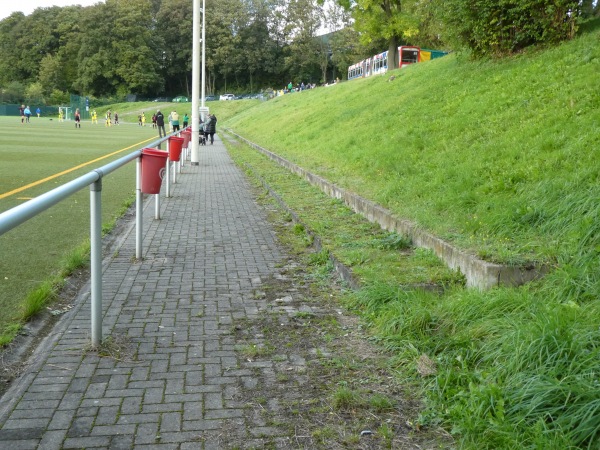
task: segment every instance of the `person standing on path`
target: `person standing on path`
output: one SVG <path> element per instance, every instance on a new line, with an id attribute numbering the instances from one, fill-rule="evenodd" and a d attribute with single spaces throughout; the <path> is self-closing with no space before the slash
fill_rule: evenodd
<path id="1" fill-rule="evenodd" d="M 159 109 L 156 114 L 156 124 L 158 128 L 159 134 L 159 138 L 165 137 L 166 135 L 164 119 L 164 115 L 163 114 Z"/>
<path id="2" fill-rule="evenodd" d="M 208 122 L 205 129 L 206 134 L 210 136 L 210 141 L 211 145 L 214 144 L 214 135 L 216 131 L 216 127 L 217 119 L 215 115 L 213 114 L 214 115 L 209 115 L 208 120 Z"/>

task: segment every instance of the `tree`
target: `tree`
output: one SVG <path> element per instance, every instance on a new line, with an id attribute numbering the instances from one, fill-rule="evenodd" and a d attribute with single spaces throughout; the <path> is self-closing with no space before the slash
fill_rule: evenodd
<path id="1" fill-rule="evenodd" d="M 358 33 L 351 27 L 347 27 L 332 34 L 330 40 L 330 44 L 332 52 L 331 62 L 339 73 L 338 77 L 345 78 L 349 66 L 364 58 L 364 48 L 360 46 Z"/>
<path id="2" fill-rule="evenodd" d="M 321 37 L 326 42 L 326 46 L 328 53 L 327 63 L 333 66 L 332 80 L 340 77 L 336 72 L 343 74 L 347 73 L 348 66 L 355 62 L 357 58 L 357 48 L 359 44 L 359 36 L 352 26 L 352 20 L 350 12 L 335 2 L 330 2 L 324 5 L 322 13 L 323 23 L 330 33 Z M 325 59 L 322 57 L 321 62 L 322 71 L 326 69 L 325 64 Z M 323 80 L 327 81 L 326 77 L 324 72 Z"/>
<path id="3" fill-rule="evenodd" d="M 188 0 L 172 0 L 161 4 L 157 14 L 157 24 L 154 38 L 159 58 L 159 71 L 165 82 L 166 91 L 179 94 L 183 92 L 189 97 L 191 96 L 189 79 L 191 79 L 192 63 L 193 3 Z"/>
<path id="4" fill-rule="evenodd" d="M 6 84 L 13 81 L 22 81 L 27 78 L 27 74 L 22 71 L 19 61 L 20 57 L 20 52 L 19 41 L 25 27 L 24 26 L 25 16 L 19 12 L 11 15 L 0 22 L 0 84 Z"/>
<path id="5" fill-rule="evenodd" d="M 116 18 L 113 29 L 112 38 L 112 48 L 116 55 L 115 75 L 125 82 L 124 93 L 130 92 L 144 94 L 153 93 L 164 83 L 159 73 L 159 62 L 157 56 L 158 47 L 153 40 L 154 23 L 149 0 L 106 0 L 109 4 L 114 2 Z"/>
<path id="6" fill-rule="evenodd" d="M 38 79 L 42 87 L 45 94 L 49 94 L 56 89 L 63 90 L 66 88 L 66 82 L 64 76 L 63 68 L 60 57 L 48 54 L 41 60 L 39 68 Z"/>
<path id="7" fill-rule="evenodd" d="M 78 58 L 79 62 L 77 80 L 74 85 L 79 92 L 100 95 L 117 93 L 122 96 L 128 93 L 145 94 L 156 92 L 162 85 L 157 47 L 153 41 L 153 19 L 151 15 L 151 3 L 147 0 L 107 0 L 105 4 L 98 4 L 93 8 L 89 8 L 84 18 L 84 28 L 86 32 L 82 35 Z"/>
<path id="8" fill-rule="evenodd" d="M 241 49 L 241 39 L 240 32 L 248 22 L 248 11 L 244 4 L 239 0 L 222 0 L 217 7 L 212 7 L 207 13 L 207 17 L 211 17 L 211 21 L 207 21 L 207 52 L 210 56 L 210 60 L 209 64 L 214 70 L 215 74 L 217 73 L 223 76 L 222 82 L 218 83 L 227 90 L 228 77 L 233 76 L 241 69 L 240 65 L 243 61 L 243 57 Z"/>
<path id="9" fill-rule="evenodd" d="M 25 99 L 28 104 L 45 104 L 43 87 L 40 82 L 35 82 L 30 84 L 27 88 L 25 92 Z"/>
<path id="10" fill-rule="evenodd" d="M 495 0 L 446 0 L 443 17 L 450 37 L 458 45 L 469 48 L 475 56 L 493 55 L 498 56 L 517 52 L 529 46 L 540 43 L 554 43 L 574 37 L 577 27 L 577 22 L 581 13 L 579 0 L 504 0 L 499 2 Z"/>
<path id="11" fill-rule="evenodd" d="M 17 44 L 20 51 L 19 61 L 18 64 L 26 80 L 36 80 L 38 75 L 38 70 L 41 62 L 44 57 L 49 54 L 56 54 L 60 46 L 60 42 L 55 32 L 61 11 L 60 7 L 52 7 L 48 8 L 38 8 L 30 15 L 25 17 L 19 39 Z"/>
<path id="12" fill-rule="evenodd" d="M 243 57 L 242 65 L 245 67 L 249 80 L 250 91 L 255 91 L 255 83 L 256 79 L 264 85 L 279 81 L 272 76 L 278 74 L 282 71 L 281 52 L 271 34 L 269 27 L 269 11 L 270 5 L 267 1 L 255 0 L 249 3 L 248 21 L 240 32 L 240 45 Z"/>
<path id="13" fill-rule="evenodd" d="M 283 32 L 288 41 L 288 45 L 284 48 L 285 54 L 285 68 L 291 74 L 291 78 L 296 82 L 305 81 L 318 81 L 320 72 L 319 57 L 320 44 L 316 38 L 316 33 L 321 24 L 321 8 L 315 0 L 288 0 L 286 7 L 286 15 L 283 22 Z"/>
<path id="14" fill-rule="evenodd" d="M 70 95 L 66 92 L 65 92 L 55 89 L 50 94 L 47 101 L 47 104 L 52 105 L 61 105 L 66 104 L 70 102 Z"/>
<path id="15" fill-rule="evenodd" d="M 19 81 L 13 81 L 8 83 L 6 87 L 3 91 L 3 97 L 4 101 L 11 103 L 22 103 L 25 99 L 25 86 Z"/>

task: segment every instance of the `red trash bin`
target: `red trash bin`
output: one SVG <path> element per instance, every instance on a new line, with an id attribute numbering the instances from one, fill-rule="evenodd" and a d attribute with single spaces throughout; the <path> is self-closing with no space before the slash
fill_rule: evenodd
<path id="1" fill-rule="evenodd" d="M 182 149 L 184 142 L 184 138 L 176 137 L 177 136 L 172 136 L 168 138 L 169 144 L 169 159 L 172 161 L 179 161 L 180 159 Z"/>
<path id="2" fill-rule="evenodd" d="M 181 137 L 184 139 L 183 146 L 181 147 L 187 148 L 191 139 L 192 132 L 188 130 L 186 130 L 181 133 Z"/>
<path id="3" fill-rule="evenodd" d="M 166 160 L 168 156 L 167 152 L 150 148 L 145 148 L 142 150 L 141 163 L 141 192 L 148 194 L 158 194 L 160 191 L 162 180 L 166 171 Z"/>

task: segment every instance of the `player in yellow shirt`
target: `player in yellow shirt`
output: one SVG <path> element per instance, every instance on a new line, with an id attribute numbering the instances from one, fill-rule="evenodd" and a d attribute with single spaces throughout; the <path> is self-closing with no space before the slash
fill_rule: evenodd
<path id="1" fill-rule="evenodd" d="M 98 122 L 97 113 L 95 109 L 94 111 L 93 109 L 91 118 L 92 120 L 92 124 L 98 124 Z"/>

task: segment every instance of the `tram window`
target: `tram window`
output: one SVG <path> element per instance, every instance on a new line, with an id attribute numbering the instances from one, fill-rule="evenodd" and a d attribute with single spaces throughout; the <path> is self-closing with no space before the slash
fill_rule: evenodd
<path id="1" fill-rule="evenodd" d="M 402 52 L 402 56 L 401 61 L 404 63 L 416 63 L 418 60 L 418 52 L 415 50 L 403 50 Z"/>

